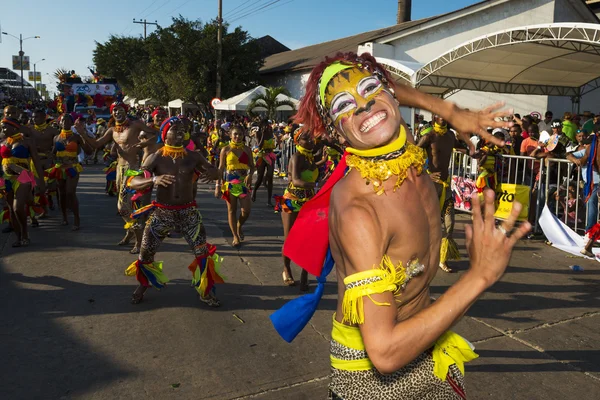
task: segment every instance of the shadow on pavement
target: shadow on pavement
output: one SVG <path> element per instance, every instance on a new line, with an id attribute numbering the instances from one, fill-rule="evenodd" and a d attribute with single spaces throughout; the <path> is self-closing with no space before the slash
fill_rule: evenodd
<path id="1" fill-rule="evenodd" d="M 85 341 L 68 333 L 68 330 L 62 328 L 57 318 L 82 312 L 86 305 L 69 304 L 74 300 L 63 296 L 65 291 L 53 291 L 19 288 L 14 282 L 20 278 L 17 274 L 7 275 L 4 271 L 4 266 L 0 262 L 0 301 L 2 305 L 2 327 L 0 328 L 2 361 L 0 365 L 0 374 L 5 378 L 1 397 L 7 399 L 57 399 L 87 392 L 96 387 L 116 382 L 136 372 L 123 368 L 92 349 Z M 20 281 L 36 284 L 50 285 L 62 284 L 66 286 L 61 288 L 68 290 L 70 283 L 59 282 L 51 277 L 42 277 L 35 279 L 25 279 Z"/>

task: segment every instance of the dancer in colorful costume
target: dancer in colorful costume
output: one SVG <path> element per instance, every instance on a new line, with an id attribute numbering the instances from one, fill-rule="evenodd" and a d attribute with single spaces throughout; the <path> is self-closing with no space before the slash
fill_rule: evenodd
<path id="1" fill-rule="evenodd" d="M 454 197 L 451 188 L 451 177 L 449 173 L 449 167 L 453 154 L 454 149 L 460 149 L 458 140 L 453 132 L 449 130 L 448 126 L 445 120 L 439 116 L 434 116 L 433 126 L 425 126 L 421 132 L 422 136 L 417 145 L 426 150 L 428 158 L 428 171 L 433 182 L 438 196 L 441 213 L 443 234 L 440 252 L 440 259 L 439 268 L 445 272 L 450 273 L 454 271 L 447 265 L 447 261 L 452 260 L 460 260 L 460 254 L 457 245 L 452 236 L 454 231 L 455 218 L 454 205 Z"/>
<path id="2" fill-rule="evenodd" d="M 268 206 L 273 207 L 271 200 L 272 198 L 274 166 L 275 166 L 276 156 L 274 152 L 275 146 L 275 140 L 273 136 L 273 130 L 268 120 L 262 120 L 259 125 L 259 129 L 257 133 L 257 139 L 258 143 L 256 148 L 254 148 L 255 156 L 255 162 L 257 169 L 257 178 L 252 195 L 252 201 L 255 202 L 258 189 L 265 179 L 266 183 L 268 196 Z"/>
<path id="3" fill-rule="evenodd" d="M 479 159 L 479 164 L 478 168 L 479 174 L 476 181 L 476 187 L 480 197 L 487 187 L 495 192 L 498 181 L 498 174 L 502 169 L 502 155 L 507 154 L 510 149 L 509 147 L 500 147 L 491 143 L 486 142 L 481 148 L 482 149 L 472 157 Z M 503 135 L 499 134 L 497 135 L 503 137 Z"/>
<path id="4" fill-rule="evenodd" d="M 439 199 L 428 174 L 423 174 L 426 153 L 411 142 L 399 110 L 399 105 L 431 110 L 447 119 L 462 132 L 484 132 L 486 126 L 501 125 L 493 120 L 508 113 L 488 111 L 478 112 L 463 110 L 451 103 L 423 94 L 408 86 L 396 86 L 382 66 L 369 54 L 345 53 L 319 64 L 311 74 L 296 120 L 316 134 L 328 133 L 341 136 L 349 145 L 335 172 L 314 198 L 304 205 L 284 245 L 284 253 L 301 267 L 318 276 L 316 292 L 291 301 L 270 317 L 276 328 L 286 341 L 291 341 L 310 320 L 323 293 L 326 277 L 335 263 L 338 279 L 338 307 L 334 315 L 331 348 L 332 373 L 329 398 L 345 400 L 423 398 L 464 399 L 463 363 L 476 357 L 467 341 L 448 330 L 461 317 L 484 290 L 500 278 L 509 260 L 513 246 L 530 228 L 526 222 L 511 235 L 520 207 L 516 204 L 510 218 L 497 229 L 494 224 L 494 195 L 490 191 L 485 197 L 485 222 L 475 199 L 474 226 L 467 226 L 467 244 L 471 257 L 471 269 L 433 304 L 430 298 L 429 285 L 438 269 L 441 238 Z"/>
<path id="5" fill-rule="evenodd" d="M 215 253 L 216 247 L 206 242 L 206 235 L 201 216 L 193 196 L 194 172 L 197 168 L 204 171 L 203 178 L 214 180 L 218 178 L 218 171 L 199 153 L 187 151 L 183 146 L 184 130 L 181 121 L 174 117 L 165 121 L 161 127 L 160 139 L 165 145 L 156 153 L 148 157 L 142 166 L 143 175 L 135 176 L 129 185 L 136 190 L 142 190 L 156 185 L 156 200 L 152 204 L 138 210 L 131 217 L 138 218 L 152 213 L 145 226 L 139 258 L 127 268 L 126 275 L 135 276 L 140 284 L 133 294 L 132 303 L 136 304 L 141 302 L 148 287 L 153 286 L 158 289 L 162 288 L 168 280 L 162 270 L 162 262 L 156 262 L 154 257 L 161 243 L 171 230 L 178 229 L 189 244 L 195 257 L 194 261 L 188 267 L 192 273 L 192 285 L 196 288 L 201 301 L 214 308 L 220 305 L 214 293 L 214 284 L 224 282 L 219 272 L 221 258 Z"/>
<path id="6" fill-rule="evenodd" d="M 38 176 L 43 176 L 43 172 L 36 148 L 32 139 L 27 138 L 21 133 L 22 127 L 16 119 L 10 118 L 3 118 L 1 124 L 1 138 L 4 143 L 0 147 L 0 156 L 2 160 L 2 174 L 0 174 L 0 195 L 5 198 L 8 208 L 12 230 L 16 233 L 17 239 L 11 247 L 18 247 L 30 245 L 30 241 L 27 228 L 27 220 L 28 212 L 33 219 L 35 215 L 31 213 L 34 200 L 32 190 L 36 185 L 35 174 L 31 171 L 36 170 Z M 42 179 L 40 183 L 40 191 L 45 192 L 45 185 Z"/>
<path id="7" fill-rule="evenodd" d="M 294 133 L 294 141 L 297 150 L 290 159 L 288 167 L 289 184 L 285 191 L 283 196 L 275 196 L 276 205 L 274 210 L 281 213 L 285 241 L 295 222 L 298 215 L 304 204 L 314 197 L 316 184 L 319 173 L 318 166 L 315 164 L 314 153 L 315 142 L 309 131 L 299 128 Z M 284 264 L 284 268 L 282 274 L 283 281 L 286 286 L 295 286 L 295 282 L 291 269 L 291 259 L 285 255 L 282 247 L 282 255 Z M 302 269 L 300 291 L 308 291 L 308 275 L 306 271 Z"/>
<path id="8" fill-rule="evenodd" d="M 215 186 L 215 197 L 221 197 L 227 202 L 229 226 L 233 235 L 232 245 L 237 248 L 244 239 L 243 226 L 249 217 L 251 208 L 250 198 L 248 196 L 252 183 L 252 178 L 254 171 L 254 163 L 252 159 L 252 150 L 244 144 L 245 128 L 240 125 L 235 125 L 230 129 L 231 142 L 222 150 L 220 155 L 219 178 Z M 239 219 L 237 213 L 238 203 L 241 209 Z M 224 184 L 221 178 L 225 177 Z"/>
<path id="9" fill-rule="evenodd" d="M 54 145 L 53 152 L 55 164 L 52 168 L 47 170 L 48 177 L 49 181 L 54 180 L 58 182 L 59 200 L 63 219 L 62 225 L 68 225 L 67 210 L 71 210 L 74 216 L 73 232 L 79 230 L 80 226 L 79 203 L 76 195 L 76 191 L 79 180 L 79 176 L 83 169 L 78 160 L 78 156 L 82 148 L 86 154 L 92 154 L 94 150 L 81 137 L 87 137 L 85 130 L 85 123 L 80 118 L 75 125 L 76 129 L 79 134 L 75 135 L 72 130 L 73 124 L 73 117 L 69 114 L 64 114 L 61 118 L 60 124 L 61 130 L 60 134 L 54 138 Z"/>
<path id="10" fill-rule="evenodd" d="M 41 166 L 44 171 L 51 168 L 54 165 L 52 155 L 52 151 L 54 144 L 54 138 L 59 135 L 59 131 L 51 126 L 47 121 L 47 116 L 44 110 L 35 110 L 33 114 L 33 130 L 36 146 L 40 160 Z M 47 208 L 54 209 L 53 195 L 57 198 L 57 185 L 56 181 L 44 176 L 36 177 L 38 184 L 38 191 L 41 180 L 45 180 L 47 193 L 39 193 L 39 197 L 47 197 L 47 206 L 44 206 L 44 210 L 43 214 L 40 218 L 44 217 L 47 213 Z"/>
<path id="11" fill-rule="evenodd" d="M 109 108 L 114 119 L 115 125 L 109 128 L 101 138 L 95 139 L 82 135 L 84 141 L 94 148 L 102 148 L 114 140 L 118 157 L 116 183 L 118 194 L 117 208 L 125 223 L 126 236 L 117 244 L 121 246 L 130 244 L 131 239 L 135 238 L 135 244 L 130 253 L 135 254 L 139 253 L 143 229 L 142 221 L 136 220 L 130 217 L 133 211 L 133 203 L 131 199 L 136 193 L 126 186 L 128 170 L 135 171 L 139 169 L 138 153 L 140 148 L 140 140 L 148 136 L 155 138 L 158 132 L 155 128 L 146 126 L 142 121 L 128 119 L 127 114 L 128 106 L 121 102 L 115 102 Z"/>

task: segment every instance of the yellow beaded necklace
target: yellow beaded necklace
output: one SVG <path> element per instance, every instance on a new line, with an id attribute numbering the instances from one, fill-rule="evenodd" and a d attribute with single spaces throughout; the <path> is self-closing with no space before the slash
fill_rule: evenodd
<path id="1" fill-rule="evenodd" d="M 351 169 L 355 169 L 360 173 L 362 178 L 373 183 L 373 188 L 377 195 L 385 194 L 383 183 L 393 176 L 397 177 L 394 187 L 394 191 L 399 188 L 406 178 L 410 167 L 415 167 L 417 174 L 421 174 L 426 160 L 426 154 L 424 150 L 410 143 L 406 143 L 406 132 L 403 126 L 401 126 L 399 137 L 391 143 L 385 146 L 378 148 L 366 150 L 359 150 L 349 147 L 345 150 L 350 154 L 346 157 L 347 166 Z"/>

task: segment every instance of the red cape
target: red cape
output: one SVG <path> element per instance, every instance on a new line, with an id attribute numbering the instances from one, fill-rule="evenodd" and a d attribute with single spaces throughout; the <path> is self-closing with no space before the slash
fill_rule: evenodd
<path id="1" fill-rule="evenodd" d="M 304 204 L 284 244 L 284 255 L 288 257 L 299 266 L 315 276 L 320 276 L 329 246 L 329 228 L 328 224 L 329 206 L 331 192 L 335 184 L 344 177 L 347 169 L 346 160 L 347 153 L 344 154 L 339 163 L 330 177 L 322 188 L 311 200 Z"/>

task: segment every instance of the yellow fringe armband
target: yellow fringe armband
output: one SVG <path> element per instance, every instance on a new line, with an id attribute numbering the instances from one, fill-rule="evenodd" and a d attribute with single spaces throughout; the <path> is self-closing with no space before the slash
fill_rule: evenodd
<path id="1" fill-rule="evenodd" d="M 390 303 L 381 303 L 376 301 L 371 298 L 371 294 L 380 294 L 386 292 L 392 292 L 396 295 L 407 279 L 406 271 L 401 262 L 397 268 L 393 265 L 389 256 L 385 255 L 382 259 L 379 268 L 350 275 L 344 279 L 344 283 L 346 290 L 344 295 L 342 308 L 343 316 L 342 322 L 347 322 L 351 324 L 364 324 L 364 310 L 363 297 L 367 295 L 376 305 L 383 306 L 390 306 Z"/>

